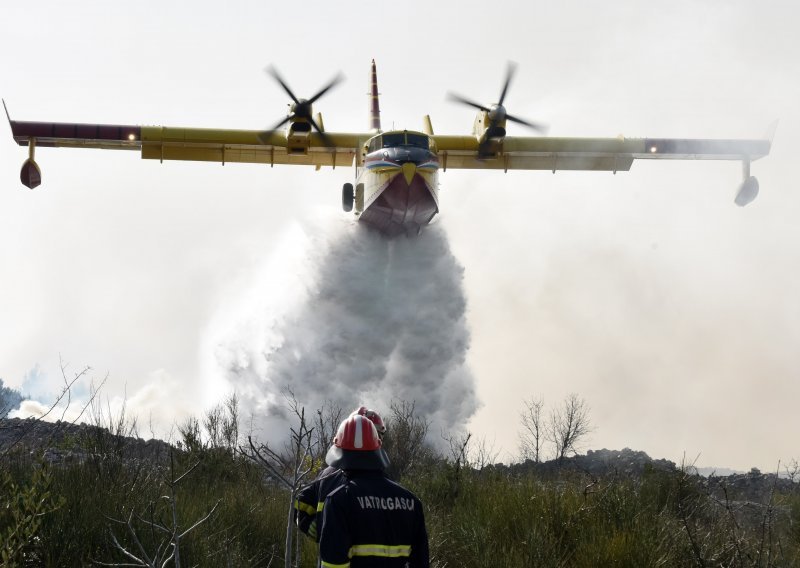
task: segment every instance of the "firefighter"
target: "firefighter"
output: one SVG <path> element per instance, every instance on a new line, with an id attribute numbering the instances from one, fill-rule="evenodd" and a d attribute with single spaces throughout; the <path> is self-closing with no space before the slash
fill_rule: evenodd
<path id="1" fill-rule="evenodd" d="M 386 477 L 382 471 L 389 465 L 374 424 L 363 415 L 353 414 L 339 425 L 333 445 L 326 455 L 326 463 L 344 471 L 345 482 L 329 494 L 324 501 L 319 543 L 320 560 L 322 568 L 358 568 L 362 567 L 381 568 L 429 568 L 428 540 L 421 502 L 414 494 Z"/>
<path id="2" fill-rule="evenodd" d="M 343 471 L 335 467 L 328 466 L 314 481 L 300 490 L 295 500 L 295 521 L 300 530 L 317 542 L 319 541 L 319 522 L 322 516 L 321 512 L 327 495 L 346 481 Z M 366 416 L 375 426 L 381 441 L 386 431 L 385 425 L 380 415 L 373 410 L 362 406 L 350 414 Z"/>

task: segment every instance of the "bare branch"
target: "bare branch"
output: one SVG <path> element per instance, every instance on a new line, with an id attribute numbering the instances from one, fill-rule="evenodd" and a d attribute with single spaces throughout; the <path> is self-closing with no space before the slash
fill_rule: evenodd
<path id="1" fill-rule="evenodd" d="M 134 565 L 126 564 L 105 564 L 103 565 L 122 566 L 148 566 L 149 564 L 145 563 L 145 561 L 137 557 L 130 552 L 121 545 L 117 539 L 113 532 L 111 532 L 111 538 L 116 548 L 124 555 L 139 563 Z"/>
<path id="2" fill-rule="evenodd" d="M 152 562 L 145 551 L 144 547 L 140 541 L 132 524 L 132 519 L 134 515 L 132 510 L 126 523 L 128 529 L 137 547 L 144 558 L 146 559 L 147 565 L 152 565 Z M 128 552 L 123 549 L 123 552 Z M 112 535 L 113 538 L 113 532 Z"/>
<path id="3" fill-rule="evenodd" d="M 291 490 L 292 486 L 291 482 L 281 473 L 277 466 L 285 469 L 286 463 L 279 455 L 264 444 L 259 447 L 256 446 L 251 436 L 247 436 L 250 447 L 250 453 L 244 448 L 240 449 L 245 456 L 255 460 L 259 463 L 266 469 L 269 476 L 281 483 Z"/>
<path id="4" fill-rule="evenodd" d="M 77 373 L 71 378 L 67 378 L 66 366 L 59 356 L 64 386 L 53 402 L 46 411 L 40 416 L 34 419 L 29 428 L 22 428 L 16 438 L 3 448 L 2 453 L 7 453 L 15 447 L 32 430 L 32 426 L 42 421 L 54 411 L 65 397 L 67 398 L 67 404 L 62 412 L 61 419 L 62 421 L 71 403 L 71 390 L 75 383 L 90 371 L 91 367 L 87 366 Z M 72 423 L 73 425 L 81 417 L 95 396 L 91 396 L 89 401 L 82 409 L 78 416 Z M 53 429 L 47 441 L 48 445 L 54 438 L 60 429 Z M 105 378 L 101 384 L 105 383 Z"/>
<path id="5" fill-rule="evenodd" d="M 200 464 L 200 462 L 197 462 L 187 470 L 176 479 L 169 484 L 172 486 L 174 486 L 181 482 L 184 478 L 194 471 Z"/>
<path id="6" fill-rule="evenodd" d="M 137 514 L 136 517 L 142 523 L 151 527 L 167 534 L 171 534 L 171 531 L 166 527 L 156 522 L 148 520 Z"/>
<path id="7" fill-rule="evenodd" d="M 194 523 L 193 525 L 176 537 L 181 540 L 186 535 L 211 517 L 217 508 L 221 501 L 221 499 L 219 499 L 209 513 L 204 517 Z"/>

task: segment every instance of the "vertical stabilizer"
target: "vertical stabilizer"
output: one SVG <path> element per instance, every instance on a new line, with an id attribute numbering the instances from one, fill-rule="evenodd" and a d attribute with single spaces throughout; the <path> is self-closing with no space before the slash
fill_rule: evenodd
<path id="1" fill-rule="evenodd" d="M 377 74 L 375 60 L 372 60 L 370 79 L 370 128 L 374 131 L 379 132 L 381 131 L 379 97 L 377 79 Z"/>

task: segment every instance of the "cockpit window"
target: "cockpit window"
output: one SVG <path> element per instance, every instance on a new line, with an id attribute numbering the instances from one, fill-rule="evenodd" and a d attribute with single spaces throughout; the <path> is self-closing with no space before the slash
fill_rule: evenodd
<path id="1" fill-rule="evenodd" d="M 427 136 L 417 134 L 407 133 L 407 145 L 427 149 L 429 148 L 429 140 Z"/>
<path id="2" fill-rule="evenodd" d="M 402 132 L 396 133 L 384 134 L 374 138 L 369 142 L 368 149 L 370 153 L 378 150 L 382 148 L 388 148 L 402 146 L 411 146 L 425 149 L 429 149 L 429 139 L 426 135 Z"/>
<path id="3" fill-rule="evenodd" d="M 382 147 L 386 148 L 399 146 L 405 143 L 405 133 L 397 133 L 395 134 L 387 134 L 383 135 L 383 142 Z"/>

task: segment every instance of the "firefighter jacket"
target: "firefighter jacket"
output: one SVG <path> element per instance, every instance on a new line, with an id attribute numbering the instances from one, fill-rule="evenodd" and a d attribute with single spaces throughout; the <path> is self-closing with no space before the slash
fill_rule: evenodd
<path id="1" fill-rule="evenodd" d="M 327 467 L 314 482 L 300 489 L 294 503 L 296 523 L 300 530 L 318 542 L 320 533 L 323 507 L 327 495 L 347 481 L 344 471 L 331 467 Z"/>
<path id="2" fill-rule="evenodd" d="M 429 568 L 428 540 L 421 501 L 411 492 L 387 478 L 379 471 L 347 471 L 347 482 L 329 494 L 325 500 L 320 537 L 320 559 L 322 568 Z"/>

